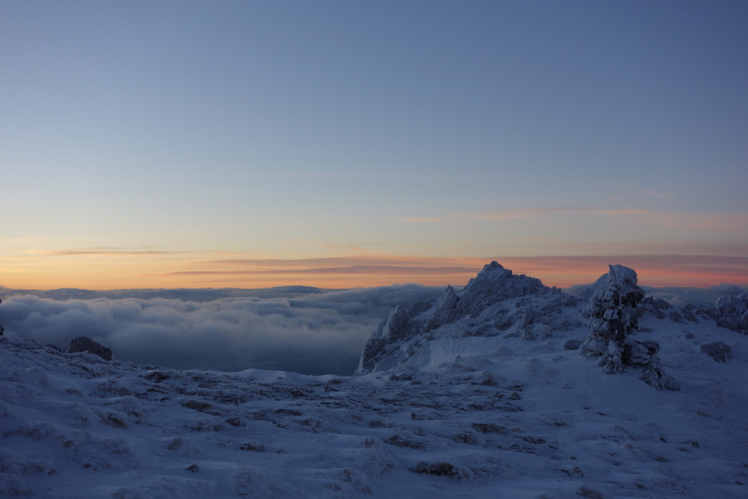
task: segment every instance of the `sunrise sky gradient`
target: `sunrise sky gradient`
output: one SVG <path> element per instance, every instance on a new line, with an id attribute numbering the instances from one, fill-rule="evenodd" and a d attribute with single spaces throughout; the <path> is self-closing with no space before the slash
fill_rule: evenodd
<path id="1" fill-rule="evenodd" d="M 632 266 L 646 285 L 708 286 L 723 283 L 748 285 L 748 2 L 742 1 L 326 1 L 0 1 L 0 286 L 18 289 L 240 287 L 299 285 L 339 288 L 406 283 L 463 285 L 490 259 L 559 287 L 593 281 L 615 263 Z"/>

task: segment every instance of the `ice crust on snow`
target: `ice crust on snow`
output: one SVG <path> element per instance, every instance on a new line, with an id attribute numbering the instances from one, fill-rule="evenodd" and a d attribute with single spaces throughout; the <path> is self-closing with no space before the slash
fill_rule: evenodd
<path id="1" fill-rule="evenodd" d="M 746 455 L 748 391 L 743 381 L 748 363 L 747 336 L 719 326 L 705 309 L 687 310 L 628 296 L 637 285 L 628 268 L 612 270 L 583 301 L 491 263 L 463 289 L 448 288 L 440 300 L 395 308 L 372 335 L 356 376 L 306 376 L 278 371 L 249 370 L 238 373 L 174 370 L 105 360 L 89 353 L 71 354 L 27 340 L 0 338 L 0 496 L 73 498 L 312 497 L 745 497 L 748 472 Z M 579 347 L 588 337 L 615 334 L 621 331 L 614 319 L 623 324 L 622 372 L 607 376 Z M 653 358 L 680 383 L 680 391 L 659 390 L 641 380 Z M 587 313 L 594 295 L 596 306 L 611 306 L 615 312 Z M 589 318 L 608 317 L 593 334 Z"/>

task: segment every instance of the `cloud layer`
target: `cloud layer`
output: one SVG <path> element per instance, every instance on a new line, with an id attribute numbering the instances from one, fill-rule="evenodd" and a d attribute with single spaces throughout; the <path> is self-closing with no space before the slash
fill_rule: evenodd
<path id="1" fill-rule="evenodd" d="M 65 348 L 71 339 L 77 336 L 87 336 L 113 349 L 116 360 L 183 369 L 192 368 L 234 371 L 250 368 L 273 369 L 313 374 L 351 374 L 357 365 L 359 355 L 369 335 L 394 305 L 411 303 L 437 296 L 443 290 L 416 285 L 393 286 L 342 291 L 327 291 L 298 287 L 251 291 L 229 290 L 160 290 L 165 296 L 154 296 L 155 291 L 84 292 L 79 290 L 61 290 L 54 292 L 15 295 L 8 289 L 0 309 L 0 321 L 9 336 L 26 338 Z"/>
<path id="2" fill-rule="evenodd" d="M 444 289 L 417 285 L 393 285 L 393 286 L 335 291 L 299 286 L 254 290 L 226 289 L 129 290 L 95 291 L 67 289 L 47 291 L 19 291 L 0 289 L 4 301 L 0 308 L 0 321 L 8 336 L 25 338 L 65 348 L 73 337 L 88 336 L 113 350 L 117 360 L 181 369 L 207 369 L 235 371 L 251 368 L 271 369 L 314 374 L 351 374 L 368 337 L 396 304 L 404 305 L 440 296 Z M 646 287 L 647 294 L 665 299 L 675 305 L 690 303 L 712 303 L 719 295 L 746 292 L 745 288 L 728 284 L 706 288 L 667 287 L 663 288 Z"/>

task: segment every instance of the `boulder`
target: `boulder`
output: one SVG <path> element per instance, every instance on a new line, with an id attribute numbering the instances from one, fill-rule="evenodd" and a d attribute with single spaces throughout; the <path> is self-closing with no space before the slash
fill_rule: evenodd
<path id="1" fill-rule="evenodd" d="M 70 343 L 67 352 L 70 353 L 87 352 L 98 356 L 108 361 L 112 359 L 113 354 L 112 350 L 94 341 L 90 338 L 83 336 L 73 339 Z"/>
<path id="2" fill-rule="evenodd" d="M 717 363 L 727 363 L 727 360 L 732 357 L 732 351 L 730 347 L 726 344 L 720 341 L 702 345 L 701 344 L 700 351 L 705 353 L 714 359 Z"/>

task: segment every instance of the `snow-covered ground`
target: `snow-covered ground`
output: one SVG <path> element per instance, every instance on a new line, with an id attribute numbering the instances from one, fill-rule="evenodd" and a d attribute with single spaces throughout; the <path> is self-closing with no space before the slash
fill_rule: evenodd
<path id="1" fill-rule="evenodd" d="M 355 376 L 306 376 L 279 371 L 248 370 L 237 373 L 182 371 L 105 360 L 88 353 L 70 354 L 29 340 L 0 338 L 0 495 L 61 498 L 296 497 L 611 497 L 748 497 L 748 336 L 718 326 L 705 313 L 685 320 L 681 310 L 671 309 L 666 314 L 645 312 L 639 321 L 636 340 L 658 342 L 660 368 L 680 384 L 679 391 L 658 390 L 641 380 L 641 370 L 630 367 L 620 374 L 603 374 L 596 360 L 568 347 L 591 334 L 580 314 L 587 302 L 567 298 L 532 281 L 500 280 L 485 287 L 479 279 L 459 294 L 462 308 L 449 305 L 449 298 L 410 309 L 409 321 L 386 322 L 371 338 L 383 339 Z M 731 356 L 721 363 L 702 351 L 701 346 L 720 341 L 731 348 Z M 459 312 L 444 314 L 446 305 Z"/>

